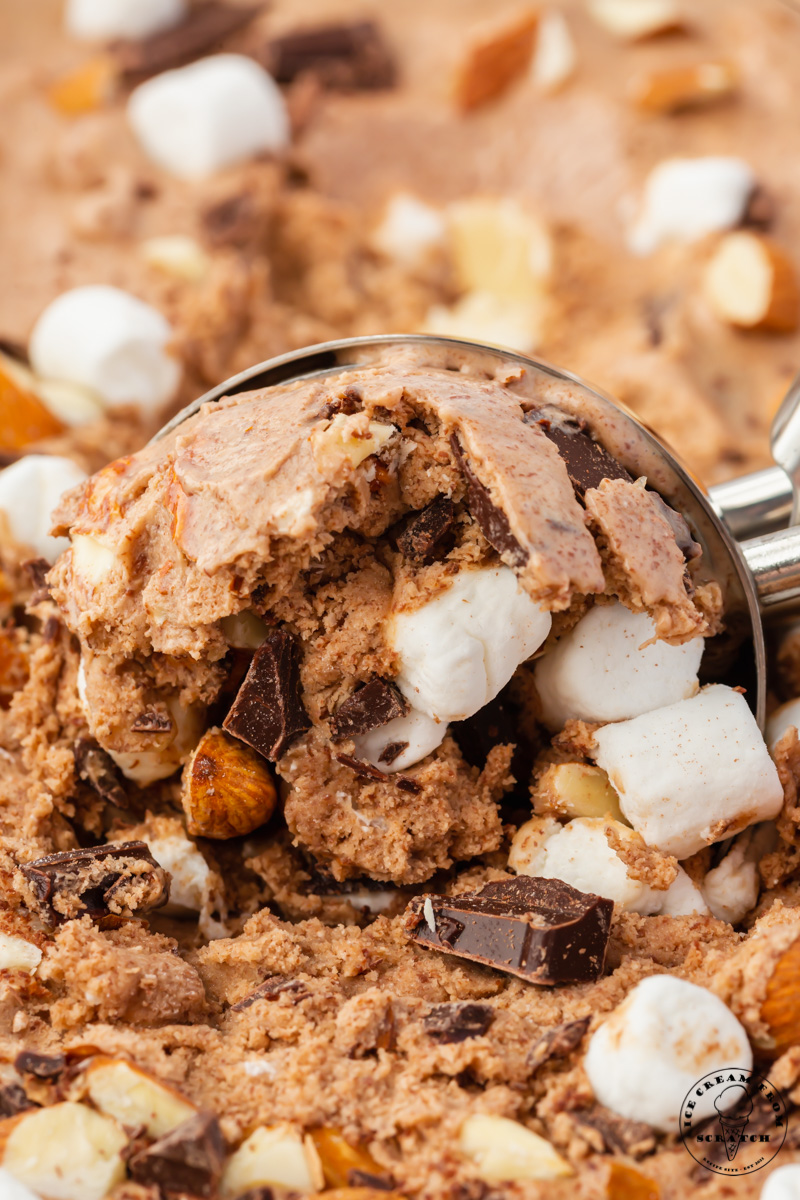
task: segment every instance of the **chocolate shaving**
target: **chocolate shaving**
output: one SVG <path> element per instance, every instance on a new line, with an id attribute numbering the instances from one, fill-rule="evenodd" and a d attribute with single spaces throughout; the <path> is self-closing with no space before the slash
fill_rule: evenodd
<path id="1" fill-rule="evenodd" d="M 488 884 L 479 891 L 452 897 L 434 895 L 413 897 L 406 911 L 406 926 L 413 940 L 427 949 L 440 949 L 544 985 L 594 981 L 602 974 L 614 903 L 605 897 L 583 893 L 560 880 L 520 876 Z M 445 921 L 460 924 L 461 930 L 442 929 Z M 434 928 L 428 923 L 432 912 Z"/>
<path id="2" fill-rule="evenodd" d="M 190 8 L 185 19 L 178 25 L 141 39 L 115 41 L 109 48 L 120 75 L 126 84 L 132 84 L 167 70 L 190 62 L 220 48 L 225 39 L 251 22 L 264 6 L 217 3 L 213 0 Z"/>
<path id="3" fill-rule="evenodd" d="M 409 743 L 400 741 L 390 743 L 386 746 L 378 757 L 378 761 L 390 765 L 408 747 Z"/>
<path id="4" fill-rule="evenodd" d="M 300 980 L 294 980 L 278 975 L 267 977 L 255 990 L 230 1007 L 230 1011 L 237 1012 L 244 1011 L 257 1001 L 263 999 L 270 1001 L 278 1000 L 281 995 L 289 995 L 293 1004 L 298 1003 L 312 994 Z"/>
<path id="5" fill-rule="evenodd" d="M 485 1034 L 493 1022 L 495 1014 L 489 1005 L 477 1003 L 461 1003 L 455 1002 L 435 1006 L 423 1017 L 423 1024 L 430 1039 L 439 1044 L 450 1044 L 459 1043 Z"/>
<path id="6" fill-rule="evenodd" d="M 418 794 L 422 791 L 422 787 L 414 778 L 404 775 L 398 774 L 394 776 L 394 781 L 398 789 L 413 794 Z"/>
<path id="7" fill-rule="evenodd" d="M 586 490 L 598 487 L 604 478 L 632 481 L 632 476 L 603 446 L 592 437 L 585 421 L 570 416 L 554 406 L 548 405 L 527 411 L 523 418 L 525 424 L 537 426 L 557 448 L 565 464 L 575 492 L 582 498 Z"/>
<path id="8" fill-rule="evenodd" d="M 123 809 L 128 806 L 128 798 L 115 764 L 108 753 L 104 750 L 92 739 L 84 737 L 77 740 L 73 747 L 76 773 L 80 779 L 86 783 L 103 799 L 109 803 Z"/>
<path id="9" fill-rule="evenodd" d="M 454 456 L 467 484 L 467 504 L 472 515 L 489 543 L 512 567 L 522 567 L 528 560 L 528 554 L 513 534 L 506 514 L 492 502 L 489 492 L 474 473 L 466 457 L 455 432 L 450 438 L 450 445 Z"/>
<path id="10" fill-rule="evenodd" d="M 368 1188 L 386 1191 L 393 1191 L 397 1185 L 395 1179 L 389 1175 L 378 1175 L 359 1169 L 350 1169 L 347 1176 L 347 1186 L 351 1188 Z"/>
<path id="11" fill-rule="evenodd" d="M 393 719 L 406 715 L 410 706 L 395 685 L 377 676 L 354 691 L 339 707 L 331 720 L 331 733 L 334 741 L 340 741 L 358 736 L 386 724 Z"/>
<path id="12" fill-rule="evenodd" d="M 48 1055 L 28 1050 L 23 1050 L 15 1056 L 14 1067 L 22 1074 L 30 1074 L 41 1080 L 52 1080 L 60 1076 L 64 1069 L 66 1060 L 64 1054 Z"/>
<path id="13" fill-rule="evenodd" d="M 51 564 L 43 557 L 25 561 L 22 565 L 33 589 L 29 604 L 33 606 L 52 598 L 46 579 L 47 574 L 51 569 Z"/>
<path id="14" fill-rule="evenodd" d="M 130 728 L 132 732 L 143 733 L 159 733 L 172 731 L 173 725 L 172 718 L 167 714 L 159 712 L 153 709 L 148 709 L 137 715 L 132 722 Z"/>
<path id="15" fill-rule="evenodd" d="M 446 557 L 452 542 L 451 535 L 455 519 L 455 509 L 452 500 L 441 494 L 412 518 L 397 539 L 398 550 L 407 558 L 417 562 L 428 563 Z"/>
<path id="16" fill-rule="evenodd" d="M 656 1141 L 653 1129 L 645 1123 L 624 1118 L 601 1106 L 597 1105 L 589 1110 L 573 1113 L 576 1123 L 582 1128 L 580 1132 L 593 1131 L 598 1136 L 589 1143 L 601 1152 L 606 1151 L 627 1154 L 634 1158 L 641 1158 L 655 1150 Z"/>
<path id="17" fill-rule="evenodd" d="M 217 1185 L 221 1177 L 225 1154 L 225 1143 L 217 1118 L 209 1113 L 198 1113 L 147 1147 L 132 1156 L 128 1164 L 131 1177 L 140 1184 L 158 1186 L 166 1192 L 188 1193 L 194 1196 L 206 1198 L 217 1194 Z"/>
<path id="18" fill-rule="evenodd" d="M 37 1107 L 33 1102 L 29 1100 L 22 1086 L 16 1083 L 10 1083 L 0 1087 L 0 1117 L 10 1117 Z"/>
<path id="19" fill-rule="evenodd" d="M 271 632 L 255 653 L 246 677 L 223 724 L 225 730 L 250 745 L 270 761 L 277 761 L 295 740 L 310 728 L 311 723 L 302 700 L 300 676 L 300 647 L 295 638 L 285 630 Z"/>
<path id="20" fill-rule="evenodd" d="M 533 1072 L 551 1058 L 562 1058 L 568 1056 L 580 1043 L 587 1030 L 591 1020 L 590 1015 L 579 1019 L 561 1024 L 549 1030 L 538 1039 L 527 1056 L 527 1064 Z"/>
<path id="21" fill-rule="evenodd" d="M 387 88 L 395 85 L 397 73 L 393 57 L 378 26 L 372 21 L 329 24 L 295 30 L 272 39 L 265 50 L 265 65 L 275 79 L 282 83 L 292 82 L 300 76 L 311 73 L 322 87 L 343 90 L 369 90 Z"/>
<path id="22" fill-rule="evenodd" d="M 140 840 L 116 845 L 106 845 L 58 853 L 21 865 L 20 869 L 32 890 L 42 915 L 54 923 L 86 915 L 95 920 L 144 912 L 160 907 L 169 900 L 169 877 L 152 856 L 147 845 Z M 110 914 L 110 905 L 127 911 L 120 914 Z"/>
<path id="23" fill-rule="evenodd" d="M 348 767 L 356 773 L 359 777 L 380 782 L 387 782 L 387 775 L 371 764 L 346 754 L 335 754 L 336 761 Z"/>

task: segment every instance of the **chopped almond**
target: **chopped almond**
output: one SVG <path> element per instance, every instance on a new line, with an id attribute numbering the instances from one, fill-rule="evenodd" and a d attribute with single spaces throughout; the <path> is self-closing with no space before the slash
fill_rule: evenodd
<path id="1" fill-rule="evenodd" d="M 637 1169 L 619 1161 L 615 1160 L 610 1163 L 606 1189 L 606 1200 L 660 1200 L 660 1189 L 657 1183 L 650 1178 L 644 1175 Z"/>
<path id="2" fill-rule="evenodd" d="M 0 451 L 8 453 L 24 449 L 33 442 L 62 433 L 65 427 L 58 418 L 53 415 L 23 381 L 24 377 L 3 359 L 0 363 Z"/>
<path id="3" fill-rule="evenodd" d="M 743 328 L 789 332 L 797 328 L 800 295 L 794 267 L 782 249 L 764 236 L 748 231 L 737 231 L 724 236 L 705 271 L 705 290 L 710 305 L 717 316 L 729 324 Z"/>
<path id="4" fill-rule="evenodd" d="M 597 23 L 614 36 L 624 40 L 635 41 L 680 29 L 684 26 L 683 12 L 676 0 L 588 0 L 588 11 Z"/>
<path id="5" fill-rule="evenodd" d="M 738 74 L 734 65 L 726 61 L 710 61 L 681 67 L 653 71 L 637 76 L 632 82 L 630 92 L 632 100 L 639 108 L 652 113 L 668 113 L 705 105 L 729 96 L 736 90 Z"/>
<path id="6" fill-rule="evenodd" d="M 182 800 L 187 819 L 187 830 L 193 835 L 221 839 L 247 834 L 267 821 L 273 812 L 277 799 L 276 785 L 268 764 L 262 756 L 245 743 L 214 727 L 203 735 L 192 758 L 186 767 Z"/>
<path id="7" fill-rule="evenodd" d="M 352 1146 L 336 1128 L 322 1127 L 311 1132 L 310 1136 L 318 1153 L 326 1185 L 330 1188 L 348 1188 L 352 1171 L 360 1172 L 379 1177 L 382 1170 L 378 1163 L 363 1149 Z"/>
<path id="8" fill-rule="evenodd" d="M 113 95 L 116 75 L 113 64 L 109 58 L 101 56 L 87 61 L 79 68 L 56 81 L 48 90 L 48 98 L 54 109 L 67 116 L 76 116 L 94 111 L 109 101 Z"/>
<path id="9" fill-rule="evenodd" d="M 453 91 L 456 105 L 463 112 L 469 112 L 497 97 L 527 70 L 532 57 L 539 17 L 536 9 L 525 7 L 501 22 L 476 29 L 456 72 Z"/>

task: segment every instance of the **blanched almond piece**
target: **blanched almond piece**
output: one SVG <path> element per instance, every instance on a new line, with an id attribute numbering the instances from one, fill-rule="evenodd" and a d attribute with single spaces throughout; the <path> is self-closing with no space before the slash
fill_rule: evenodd
<path id="1" fill-rule="evenodd" d="M 559 90 L 575 72 L 577 57 L 575 46 L 566 18 L 562 12 L 555 10 L 546 13 L 541 19 L 538 28 L 531 74 L 534 84 L 539 91 L 546 94 L 552 94 Z"/>
<path id="2" fill-rule="evenodd" d="M 48 98 L 54 109 L 67 116 L 77 116 L 96 110 L 108 101 L 113 95 L 116 78 L 114 66 L 110 58 L 101 56 L 86 62 L 80 67 L 55 82 L 48 90 Z"/>
<path id="3" fill-rule="evenodd" d="M 748 231 L 735 231 L 724 236 L 706 269 L 704 283 L 709 304 L 720 319 L 741 328 L 781 331 L 791 331 L 797 328 L 800 296 L 796 274 L 793 265 L 780 247 L 764 236 Z"/>
<path id="4" fill-rule="evenodd" d="M 550 234 L 546 226 L 529 210 L 513 199 L 473 198 L 451 204 L 446 213 L 452 260 L 459 288 L 468 293 L 490 293 L 503 303 L 528 302 L 539 298 L 552 272 L 553 252 Z"/>
<path id="5" fill-rule="evenodd" d="M 606 1187 L 606 1200 L 660 1200 L 660 1189 L 657 1183 L 634 1168 L 617 1160 L 612 1160 L 609 1167 L 609 1172 Z"/>
<path id="6" fill-rule="evenodd" d="M 42 959 L 42 950 L 32 942 L 24 938 L 0 932 L 0 970 L 19 970 L 33 975 Z"/>
<path id="7" fill-rule="evenodd" d="M 9 1134 L 3 1150 L 2 1166 L 13 1176 L 49 1200 L 102 1200 L 125 1176 L 125 1165 L 121 1154 L 129 1139 L 114 1121 L 83 1104 L 64 1102 L 49 1107 L 23 1114 Z"/>
<path id="8" fill-rule="evenodd" d="M 328 425 L 315 427 L 311 434 L 314 459 L 321 470 L 334 470 L 339 466 L 356 468 L 368 457 L 379 452 L 397 431 L 393 425 L 369 420 L 364 413 L 350 414 L 337 413 Z"/>
<path id="9" fill-rule="evenodd" d="M 220 840 L 246 834 L 267 822 L 273 811 L 278 797 L 274 778 L 265 759 L 248 745 L 217 728 L 212 728 L 204 734 L 185 770 L 182 802 L 186 815 L 188 833 Z"/>
<path id="10" fill-rule="evenodd" d="M 210 270 L 211 260 L 202 247 L 194 238 L 183 235 L 169 235 L 147 239 L 140 244 L 139 251 L 146 264 L 170 277 L 188 282 L 195 282 L 203 278 Z"/>
<path id="11" fill-rule="evenodd" d="M 456 71 L 453 83 L 453 92 L 456 105 L 463 112 L 468 112 L 499 96 L 509 85 L 525 71 L 531 59 L 539 17 L 536 8 L 526 7 L 501 21 L 476 29 Z"/>
<path id="12" fill-rule="evenodd" d="M 725 61 L 711 61 L 687 66 L 653 71 L 636 77 L 632 82 L 630 93 L 635 104 L 643 110 L 656 113 L 668 113 L 709 103 L 732 94 L 737 85 L 738 77 L 736 69 L 732 63 Z"/>
<path id="13" fill-rule="evenodd" d="M 777 961 L 770 976 L 760 1013 L 762 1021 L 770 1032 L 772 1045 L 761 1050 L 768 1049 L 770 1056 L 778 1057 L 791 1047 L 800 1044 L 800 937 L 789 946 Z"/>
<path id="14" fill-rule="evenodd" d="M 555 814 L 562 817 L 572 818 L 581 817 L 600 818 L 609 814 L 616 821 L 628 824 L 619 807 L 619 797 L 610 783 L 606 772 L 596 766 L 580 763 L 563 763 L 548 767 L 539 780 L 534 795 L 534 808 L 539 815 Z"/>
<path id="15" fill-rule="evenodd" d="M 459 1147 L 462 1153 L 474 1163 L 478 1177 L 488 1183 L 533 1180 L 550 1180 L 574 1174 L 572 1168 L 555 1150 L 549 1142 L 517 1122 L 503 1117 L 486 1114 L 476 1114 L 467 1118 L 462 1125 L 459 1140 Z"/>
<path id="16" fill-rule="evenodd" d="M 328 1126 L 311 1131 L 310 1136 L 318 1153 L 326 1185 L 331 1188 L 349 1189 L 350 1171 L 361 1171 L 373 1175 L 381 1175 L 383 1169 L 365 1150 L 352 1146 L 339 1130 Z"/>
<path id="17" fill-rule="evenodd" d="M 221 1180 L 220 1191 L 223 1197 L 237 1197 L 251 1189 L 263 1186 L 278 1185 L 303 1193 L 317 1192 L 323 1188 L 324 1180 L 318 1154 L 310 1137 L 303 1138 L 289 1126 L 258 1127 L 228 1160 Z"/>
<path id="18" fill-rule="evenodd" d="M 634 41 L 681 28 L 684 23 L 682 10 L 675 0 L 588 0 L 587 5 L 589 12 L 596 22 L 613 35 L 622 39 Z"/>
<path id="19" fill-rule="evenodd" d="M 21 450 L 33 442 L 62 433 L 65 427 L 62 423 L 23 382 L 24 376 L 14 371 L 5 360 L 0 360 L 0 451 L 11 452 Z"/>
<path id="20" fill-rule="evenodd" d="M 197 1113 L 197 1108 L 177 1091 L 158 1081 L 135 1066 L 121 1059 L 100 1058 L 93 1062 L 86 1071 L 84 1080 L 88 1096 L 100 1111 L 131 1127 L 143 1126 L 149 1137 L 160 1138 Z"/>

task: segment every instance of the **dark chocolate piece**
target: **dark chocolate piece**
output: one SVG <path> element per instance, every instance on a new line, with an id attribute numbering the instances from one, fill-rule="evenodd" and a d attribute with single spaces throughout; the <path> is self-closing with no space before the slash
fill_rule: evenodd
<path id="1" fill-rule="evenodd" d="M 683 515 L 666 503 L 658 493 L 648 488 L 648 494 L 656 504 L 660 512 L 670 526 L 674 535 L 676 543 L 688 562 L 702 555 L 702 548 L 693 538 L 687 522 Z"/>
<path id="2" fill-rule="evenodd" d="M 348 767 L 356 773 L 359 777 L 380 782 L 387 782 L 387 775 L 371 764 L 346 754 L 335 754 L 336 761 Z"/>
<path id="3" fill-rule="evenodd" d="M 398 789 L 413 794 L 419 794 L 422 790 L 422 786 L 414 778 L 399 774 L 394 775 L 394 781 Z"/>
<path id="4" fill-rule="evenodd" d="M 439 1044 L 448 1044 L 459 1043 L 485 1034 L 494 1020 L 494 1011 L 489 1005 L 478 1003 L 463 1003 L 456 1002 L 436 1005 L 423 1018 L 424 1027 L 431 1040 Z"/>
<path id="5" fill-rule="evenodd" d="M 488 490 L 474 473 L 455 433 L 450 436 L 451 449 L 467 484 L 467 504 L 472 515 L 489 543 L 514 567 L 524 566 L 528 559 L 528 553 L 520 544 L 511 531 L 508 519 L 504 512 L 493 503 Z"/>
<path id="6" fill-rule="evenodd" d="M 170 1132 L 131 1157 L 128 1166 L 133 1180 L 145 1185 L 157 1185 L 166 1193 L 185 1193 L 204 1198 L 217 1195 L 217 1185 L 222 1174 L 225 1152 L 225 1144 L 218 1121 L 212 1114 L 201 1112 L 185 1121 Z"/>
<path id="7" fill-rule="evenodd" d="M 13 1082 L 0 1087 L 0 1117 L 10 1117 L 37 1107 L 33 1102 L 29 1100 L 22 1086 Z"/>
<path id="8" fill-rule="evenodd" d="M 73 746 L 76 772 L 79 778 L 90 786 L 101 798 L 118 807 L 125 809 L 128 805 L 128 798 L 115 764 L 108 753 L 104 750 L 91 738 L 79 738 Z"/>
<path id="9" fill-rule="evenodd" d="M 311 723 L 302 700 L 300 676 L 300 648 L 295 638 L 286 631 L 276 630 L 270 633 L 255 653 L 244 681 L 223 724 L 225 730 L 250 745 L 270 761 L 277 761 L 295 740 L 310 728 Z"/>
<path id="10" fill-rule="evenodd" d="M 30 1074 L 41 1080 L 52 1080 L 58 1077 L 63 1072 L 66 1060 L 63 1054 L 48 1055 L 28 1050 L 23 1050 L 15 1057 L 14 1066 L 19 1072 L 25 1074 Z"/>
<path id="11" fill-rule="evenodd" d="M 185 19 L 176 26 L 140 39 L 113 42 L 109 49 L 124 83 L 132 84 L 148 77 L 190 62 L 218 49 L 226 38 L 251 22 L 262 9 L 261 5 L 250 6 L 219 3 L 214 0 L 190 8 Z"/>
<path id="12" fill-rule="evenodd" d="M 587 1030 L 591 1020 L 590 1015 L 579 1019 L 561 1024 L 549 1030 L 538 1039 L 527 1056 L 527 1063 L 533 1072 L 551 1058 L 560 1058 L 568 1056 L 580 1043 Z"/>
<path id="13" fill-rule="evenodd" d="M 43 557 L 33 559 L 23 562 L 23 568 L 34 590 L 28 604 L 35 605 L 52 597 L 46 581 L 46 577 L 51 568 L 51 564 Z"/>
<path id="14" fill-rule="evenodd" d="M 361 393 L 356 387 L 347 386 L 341 395 L 330 401 L 324 406 L 320 413 L 320 418 L 327 419 L 339 414 L 352 415 L 363 410 L 363 398 Z"/>
<path id="15" fill-rule="evenodd" d="M 377 676 L 357 689 L 339 706 L 331 720 L 331 733 L 334 741 L 340 741 L 358 736 L 381 726 L 398 717 L 405 716 L 410 706 L 395 685 Z"/>
<path id="16" fill-rule="evenodd" d="M 384 749 L 378 757 L 378 761 L 385 763 L 388 767 L 408 746 L 409 742 L 390 742 Z"/>
<path id="17" fill-rule="evenodd" d="M 480 891 L 452 897 L 432 895 L 414 897 L 407 908 L 407 927 L 414 941 L 426 948 L 437 948 L 545 985 L 594 981 L 602 974 L 614 903 L 607 898 L 581 892 L 561 880 L 519 876 L 512 879 L 486 884 Z M 428 923 L 432 915 L 434 930 Z"/>
<path id="18" fill-rule="evenodd" d="M 130 727 L 132 732 L 153 733 L 169 732 L 173 727 L 172 719 L 168 714 L 149 709 L 137 715 L 133 720 Z"/>
<path id="19" fill-rule="evenodd" d="M 348 23 L 338 23 L 298 29 L 272 39 L 266 49 L 265 64 L 275 79 L 282 83 L 290 83 L 302 74 L 312 73 L 323 87 L 342 90 L 381 89 L 393 86 L 396 81 L 395 63 L 378 26 L 372 20 Z"/>
<path id="20" fill-rule="evenodd" d="M 404 530 L 397 538 L 398 549 L 404 556 L 414 561 L 426 563 L 445 557 L 450 547 L 451 535 L 455 519 L 455 510 L 452 500 L 441 494 L 412 518 Z"/>
<path id="21" fill-rule="evenodd" d="M 110 903 L 133 912 L 145 912 L 162 906 L 169 900 L 169 877 L 152 856 L 146 842 L 134 841 L 115 845 L 106 845 L 58 853 L 21 865 L 20 870 L 25 877 L 45 915 L 55 922 L 86 914 L 96 921 L 108 916 Z M 129 859 L 146 864 L 146 870 L 129 871 L 122 860 Z"/>
<path id="22" fill-rule="evenodd" d="M 592 437 L 585 421 L 572 417 L 554 406 L 548 405 L 527 411 L 523 418 L 524 423 L 537 426 L 555 445 L 565 463 L 570 479 L 577 494 L 582 497 L 587 489 L 598 487 L 603 479 L 623 479 L 632 482 L 632 476 L 603 446 Z"/>
<path id="23" fill-rule="evenodd" d="M 764 232 L 768 231 L 774 223 L 776 215 L 776 204 L 773 196 L 760 184 L 756 184 L 750 194 L 745 211 L 740 223 L 741 227 L 755 229 Z"/>
<path id="24" fill-rule="evenodd" d="M 351 1169 L 347 1176 L 347 1185 L 351 1188 L 368 1188 L 386 1191 L 393 1191 L 397 1186 L 395 1179 L 388 1175 L 378 1175 L 358 1169 Z"/>
<path id="25" fill-rule="evenodd" d="M 237 1003 L 231 1006 L 230 1010 L 235 1012 L 244 1011 L 257 1001 L 263 999 L 270 1001 L 277 1000 L 282 994 L 290 995 L 293 1005 L 312 995 L 301 981 L 278 975 L 274 975 L 267 978 L 250 993 Z"/>
<path id="26" fill-rule="evenodd" d="M 634 1158 L 641 1158 L 655 1150 L 656 1141 L 653 1129 L 645 1123 L 624 1118 L 597 1104 L 591 1109 L 574 1113 L 574 1118 L 582 1131 L 592 1131 L 596 1136 L 589 1142 L 601 1153 L 605 1151 L 627 1154 Z"/>

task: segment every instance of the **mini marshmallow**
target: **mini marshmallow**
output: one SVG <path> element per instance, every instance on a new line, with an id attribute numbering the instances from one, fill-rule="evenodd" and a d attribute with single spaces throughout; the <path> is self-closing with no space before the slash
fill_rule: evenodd
<path id="1" fill-rule="evenodd" d="M 792 726 L 800 732 L 800 698 L 795 698 L 783 704 L 771 714 L 767 721 L 766 732 L 766 740 L 772 750 Z"/>
<path id="2" fill-rule="evenodd" d="M 596 818 L 576 818 L 562 826 L 550 818 L 534 818 L 519 829 L 512 842 L 508 865 L 518 873 L 562 880 L 582 891 L 610 898 L 623 910 L 644 915 L 684 915 L 708 912 L 702 896 L 681 867 L 669 889 L 658 890 L 629 875 L 627 866 L 610 845 L 604 833 L 605 820 Z M 623 824 L 610 822 L 619 836 L 630 838 L 634 836 Z"/>
<path id="3" fill-rule="evenodd" d="M 180 381 L 181 369 L 178 361 L 167 353 L 167 346 L 172 337 L 172 329 L 161 313 L 128 293 L 111 286 L 89 285 L 65 292 L 49 305 L 40 316 L 31 335 L 30 354 L 33 367 L 39 375 L 83 386 L 96 394 L 111 408 L 129 404 L 139 405 L 148 415 L 156 414 L 173 395 Z"/>
<path id="4" fill-rule="evenodd" d="M 445 219 L 439 210 L 425 203 L 410 193 L 402 192 L 396 194 L 389 200 L 382 221 L 372 233 L 372 243 L 379 252 L 396 261 L 410 267 L 418 266 L 439 246 L 443 244 L 446 233 Z"/>
<path id="5" fill-rule="evenodd" d="M 72 460 L 65 457 L 32 454 L 23 457 L 0 472 L 0 507 L 6 519 L 12 537 L 23 547 L 31 547 L 36 554 L 52 562 L 70 545 L 67 538 L 50 536 L 51 516 L 63 493 L 86 480 L 86 475 Z"/>
<path id="6" fill-rule="evenodd" d="M 711 843 L 724 839 L 754 823 L 775 817 L 783 804 L 783 789 L 756 722 L 743 696 L 728 686 L 714 685 L 705 688 L 696 696 L 619 723 L 604 726 L 595 733 L 595 760 L 606 772 L 619 795 L 622 812 L 647 843 L 682 860 Z"/>
<path id="7" fill-rule="evenodd" d="M 652 170 L 645 183 L 640 215 L 629 236 L 629 248 L 637 255 L 650 254 L 671 239 L 687 242 L 695 241 L 709 234 L 734 227 L 742 218 L 757 181 L 751 167 L 740 158 L 707 156 L 698 158 L 671 158 L 660 163 Z"/>
<path id="8" fill-rule="evenodd" d="M 187 12 L 187 0 L 67 0 L 65 18 L 67 32 L 79 40 L 95 41 L 142 38 L 178 24 Z"/>
<path id="9" fill-rule="evenodd" d="M 434 751 L 442 743 L 447 731 L 447 725 L 412 707 L 406 715 L 395 718 L 384 725 L 355 738 L 356 755 L 388 774 L 408 768 Z M 406 748 L 390 763 L 380 762 L 380 756 L 390 744 L 407 742 Z"/>
<path id="10" fill-rule="evenodd" d="M 751 1070 L 754 1058 L 743 1026 L 723 1002 L 709 990 L 669 975 L 654 975 L 639 983 L 592 1036 L 583 1064 L 598 1102 L 625 1118 L 644 1122 L 665 1133 L 678 1133 L 682 1102 L 691 1088 L 706 1074 L 721 1067 Z M 715 1114 L 714 1101 L 707 1093 L 696 1099 L 693 1124 Z"/>
<path id="11" fill-rule="evenodd" d="M 594 723 L 602 723 L 634 717 L 692 696 L 698 689 L 698 672 L 704 644 L 703 638 L 696 638 L 679 646 L 655 640 L 655 625 L 648 613 L 633 613 L 616 601 L 612 604 L 594 606 L 536 665 L 535 678 L 545 724 L 552 730 L 562 729 L 568 719 L 575 718 Z"/>
<path id="12" fill-rule="evenodd" d="M 447 590 L 416 610 L 398 613 L 391 619 L 387 639 L 398 659 L 401 667 L 396 682 L 412 706 L 440 722 L 462 720 L 476 712 L 496 696 L 512 676 L 518 665 L 531 656 L 547 637 L 551 624 L 551 614 L 542 610 L 520 586 L 512 569 L 504 567 L 462 571 Z"/>
<path id="13" fill-rule="evenodd" d="M 167 71 L 143 83 L 132 92 L 128 102 L 128 120 L 141 145 L 151 160 L 176 177 L 189 180 L 199 179 L 262 152 L 276 152 L 287 146 L 290 138 L 289 118 L 284 98 L 271 76 L 251 58 L 235 54 L 220 54 L 201 59 L 185 67 Z"/>
<path id="14" fill-rule="evenodd" d="M 759 1200 L 800 1200 L 800 1163 L 791 1163 L 780 1167 L 771 1173 L 762 1187 Z"/>

